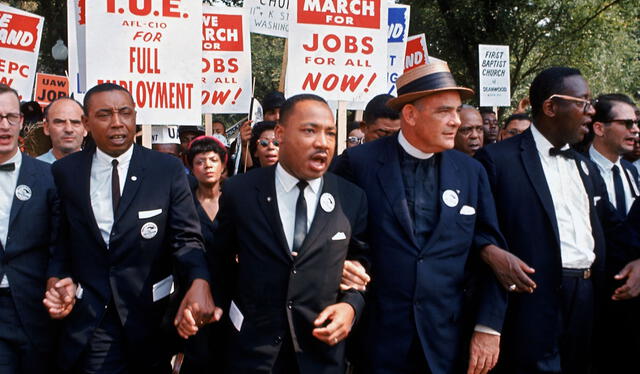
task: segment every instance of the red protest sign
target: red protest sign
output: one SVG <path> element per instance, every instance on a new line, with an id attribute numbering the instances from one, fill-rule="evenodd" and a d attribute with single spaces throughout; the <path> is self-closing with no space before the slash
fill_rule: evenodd
<path id="1" fill-rule="evenodd" d="M 424 34 L 420 34 L 418 35 L 410 36 L 407 40 L 406 46 L 405 59 L 405 65 L 404 72 L 409 71 L 419 66 L 424 65 L 428 62 L 428 53 L 426 43 L 426 39 Z"/>
<path id="2" fill-rule="evenodd" d="M 349 25 L 364 28 L 380 29 L 380 15 L 381 1 L 376 0 L 305 0 L 297 2 L 297 22 L 303 24 L 313 24 L 333 26 L 342 26 Z"/>
<path id="3" fill-rule="evenodd" d="M 36 76 L 36 85 L 34 94 L 34 98 L 42 107 L 46 106 L 57 98 L 69 96 L 69 82 L 67 77 L 47 74 L 37 73 Z"/>
<path id="4" fill-rule="evenodd" d="M 203 14 L 203 41 L 202 43 L 204 51 L 222 50 L 227 51 L 243 51 L 243 40 L 242 15 L 222 14 Z"/>
<path id="5" fill-rule="evenodd" d="M 38 41 L 38 27 L 40 20 L 34 17 L 4 11 L 0 11 L 0 48 L 6 48 L 31 52 L 34 52 Z"/>

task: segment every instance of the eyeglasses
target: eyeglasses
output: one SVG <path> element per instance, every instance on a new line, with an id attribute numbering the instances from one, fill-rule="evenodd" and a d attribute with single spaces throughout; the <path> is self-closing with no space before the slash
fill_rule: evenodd
<path id="1" fill-rule="evenodd" d="M 553 94 L 546 100 L 551 100 L 555 98 L 568 101 L 572 101 L 578 103 L 583 103 L 584 105 L 582 110 L 585 115 L 588 112 L 590 108 L 592 108 L 597 104 L 598 100 L 594 99 L 590 100 L 585 99 L 566 95 L 557 94 Z"/>
<path id="2" fill-rule="evenodd" d="M 615 122 L 623 124 L 628 130 L 631 130 L 632 129 L 634 125 L 638 125 L 639 122 L 637 120 L 627 119 L 614 119 L 604 122 L 607 123 L 613 123 Z"/>
<path id="3" fill-rule="evenodd" d="M 271 143 L 276 147 L 280 146 L 279 145 L 279 141 L 275 139 L 265 140 L 267 139 L 260 139 L 258 142 L 258 144 L 265 148 L 269 146 L 270 142 Z"/>
<path id="4" fill-rule="evenodd" d="M 347 138 L 347 143 L 352 144 L 361 144 L 363 139 L 362 137 L 351 136 Z"/>
<path id="5" fill-rule="evenodd" d="M 8 123 L 11 125 L 16 126 L 20 124 L 20 119 L 22 118 L 22 114 L 20 113 L 10 113 L 6 115 L 0 115 L 0 123 L 3 119 L 7 119 Z"/>

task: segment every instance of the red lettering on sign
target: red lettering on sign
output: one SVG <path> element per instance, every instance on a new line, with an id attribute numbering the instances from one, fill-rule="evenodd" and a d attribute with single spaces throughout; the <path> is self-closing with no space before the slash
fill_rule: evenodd
<path id="1" fill-rule="evenodd" d="M 0 11 L 0 48 L 6 48 L 34 52 L 37 44 L 38 30 L 39 19 L 35 17 Z"/>
<path id="2" fill-rule="evenodd" d="M 367 28 L 380 29 L 381 0 L 305 0 L 297 2 L 297 13 L 298 23 Z"/>
<path id="3" fill-rule="evenodd" d="M 243 51 L 243 40 L 242 15 L 208 14 L 203 14 L 203 26 L 202 30 L 203 42 L 203 51 Z"/>

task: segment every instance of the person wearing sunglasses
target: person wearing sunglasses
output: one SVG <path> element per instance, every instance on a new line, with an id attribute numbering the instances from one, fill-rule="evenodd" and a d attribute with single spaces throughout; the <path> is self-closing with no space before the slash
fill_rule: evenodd
<path id="1" fill-rule="evenodd" d="M 271 166 L 278 162 L 279 145 L 279 141 L 275 138 L 275 134 L 274 130 L 277 122 L 271 121 L 261 121 L 254 125 L 249 146 L 250 153 L 254 160 L 254 167 L 264 167 Z"/>
<path id="2" fill-rule="evenodd" d="M 361 129 L 362 123 L 359 121 L 353 121 L 348 124 L 347 130 L 348 130 L 346 143 L 346 147 L 349 148 L 362 144 L 364 136 L 364 134 Z"/>

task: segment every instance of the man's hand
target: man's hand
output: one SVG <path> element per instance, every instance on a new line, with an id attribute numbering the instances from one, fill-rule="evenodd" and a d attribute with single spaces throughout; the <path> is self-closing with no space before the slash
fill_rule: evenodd
<path id="1" fill-rule="evenodd" d="M 530 267 L 516 256 L 505 250 L 493 245 L 488 245 L 482 249 L 481 254 L 483 261 L 489 265 L 504 288 L 511 292 L 525 292 L 532 293 L 538 285 L 526 274 L 531 274 L 536 273 L 534 269 Z"/>
<path id="2" fill-rule="evenodd" d="M 47 309 L 52 319 L 61 319 L 67 316 L 72 311 L 75 301 L 76 286 L 72 279 L 68 277 L 61 280 L 58 278 L 53 277 L 48 279 L 46 288 L 45 297 L 43 303 Z"/>
<path id="3" fill-rule="evenodd" d="M 627 279 L 625 284 L 615 290 L 612 299 L 615 300 L 624 300 L 634 298 L 640 294 L 640 259 L 628 263 L 614 278 L 617 280 Z"/>
<path id="4" fill-rule="evenodd" d="M 183 299 L 178 310 L 174 323 L 180 336 L 185 339 L 197 333 L 198 328 L 208 323 L 218 321 L 221 317 L 223 312 L 221 308 L 216 307 L 213 300 L 208 282 L 202 279 L 195 279 Z"/>
<path id="5" fill-rule="evenodd" d="M 352 261 L 348 260 L 344 263 L 340 289 L 343 291 L 345 291 L 352 288 L 359 291 L 366 291 L 366 285 L 370 282 L 371 278 L 366 272 L 365 268 L 357 261 Z"/>
<path id="6" fill-rule="evenodd" d="M 470 346 L 470 356 L 467 374 L 487 374 L 496 364 L 498 359 L 500 347 L 500 336 L 476 331 L 473 334 Z"/>
<path id="7" fill-rule="evenodd" d="M 347 303 L 338 303 L 329 306 L 320 313 L 314 322 L 316 327 L 313 331 L 313 336 L 325 343 L 332 346 L 335 345 L 346 338 L 350 332 L 355 316 L 355 311 L 351 305 Z M 322 326 L 326 324 L 323 328 Z"/>

